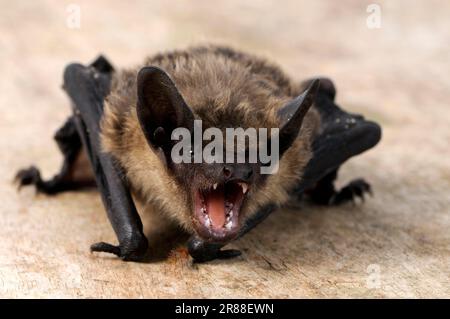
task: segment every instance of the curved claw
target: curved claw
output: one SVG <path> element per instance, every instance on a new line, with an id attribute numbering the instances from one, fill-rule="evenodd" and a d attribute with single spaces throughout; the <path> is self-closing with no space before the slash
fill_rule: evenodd
<path id="1" fill-rule="evenodd" d="M 225 250 L 220 250 L 224 245 L 222 244 L 208 243 L 198 238 L 193 238 L 189 239 L 188 248 L 189 253 L 196 263 L 200 263 L 214 260 L 215 259 L 228 259 L 236 257 L 241 255 L 241 251 L 233 249 Z"/>
<path id="2" fill-rule="evenodd" d="M 361 179 L 356 179 L 352 181 L 346 186 L 344 187 L 331 199 L 330 204 L 333 205 L 338 205 L 350 201 L 355 202 L 355 198 L 358 197 L 364 202 L 365 199 L 364 196 L 367 192 L 368 194 L 373 195 L 372 189 L 370 185 L 365 180 L 360 178 Z"/>
<path id="3" fill-rule="evenodd" d="M 369 184 L 362 178 L 354 180 L 347 186 L 350 187 L 353 193 L 355 199 L 355 196 L 360 198 L 364 203 L 365 198 L 365 194 L 368 193 L 372 196 L 372 190 L 370 184 Z"/>
<path id="4" fill-rule="evenodd" d="M 34 166 L 32 166 L 26 169 L 22 169 L 17 172 L 14 178 L 14 182 L 18 184 L 18 190 L 20 190 L 23 186 L 30 185 L 34 185 L 38 184 L 41 180 L 41 178 L 40 171 Z"/>
<path id="5" fill-rule="evenodd" d="M 115 246 L 104 242 L 100 242 L 98 243 L 92 244 L 90 247 L 90 251 L 93 252 L 104 252 L 111 253 L 119 257 L 121 257 L 120 247 L 119 246 Z"/>
<path id="6" fill-rule="evenodd" d="M 229 249 L 227 250 L 219 250 L 217 254 L 217 259 L 228 259 L 240 256 L 242 253 L 241 251 L 234 249 Z"/>
<path id="7" fill-rule="evenodd" d="M 131 245 L 129 244 L 123 244 L 116 246 L 108 243 L 102 242 L 96 243 L 90 246 L 90 252 L 104 252 L 113 254 L 125 261 L 141 261 L 145 258 L 148 246 L 148 242 L 145 237 L 141 240 L 137 241 L 130 241 Z"/>

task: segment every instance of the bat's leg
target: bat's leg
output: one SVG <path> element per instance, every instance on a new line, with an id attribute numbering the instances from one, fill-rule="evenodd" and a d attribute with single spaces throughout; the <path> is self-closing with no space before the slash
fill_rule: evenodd
<path id="1" fill-rule="evenodd" d="M 337 170 L 334 170 L 318 181 L 314 188 L 307 191 L 306 192 L 314 203 L 321 205 L 337 205 L 352 201 L 353 201 L 358 197 L 364 200 L 364 195 L 367 193 L 372 194 L 371 187 L 364 179 L 356 179 L 352 181 L 344 187 L 339 190 L 337 190 L 334 184 L 337 177 Z"/>
<path id="2" fill-rule="evenodd" d="M 78 180 L 74 177 L 74 173 L 77 168 L 77 160 L 82 154 L 82 146 L 80 138 L 77 132 L 73 117 L 69 117 L 65 123 L 56 133 L 54 138 L 64 158 L 62 166 L 60 170 L 55 176 L 48 180 L 42 180 L 39 169 L 34 166 L 18 171 L 16 175 L 15 179 L 18 184 L 19 188 L 26 185 L 35 185 L 37 191 L 43 193 L 51 195 L 65 191 L 79 189 L 88 186 L 95 186 L 94 180 L 85 179 Z"/>

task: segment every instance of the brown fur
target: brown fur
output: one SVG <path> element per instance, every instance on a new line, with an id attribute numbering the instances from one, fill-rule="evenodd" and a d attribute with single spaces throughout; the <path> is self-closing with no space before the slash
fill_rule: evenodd
<path id="1" fill-rule="evenodd" d="M 188 230 L 192 231 L 190 207 L 186 204 L 189 196 L 170 175 L 162 162 L 148 145 L 138 122 L 136 111 L 136 76 L 139 69 L 144 66 L 158 66 L 169 74 L 187 103 L 191 107 L 197 119 L 203 119 L 203 128 L 212 127 L 224 128 L 229 127 L 279 127 L 279 122 L 276 113 L 284 104 L 299 94 L 298 86 L 276 66 L 262 59 L 227 48 L 214 46 L 205 46 L 155 55 L 138 68 L 118 72 L 113 81 L 112 91 L 105 104 L 105 112 L 102 124 L 102 140 L 104 151 L 111 153 L 123 166 L 133 191 L 144 206 L 172 217 Z M 311 156 L 310 146 L 312 137 L 320 128 L 319 117 L 315 110 L 311 109 L 306 116 L 298 138 L 281 159 L 278 173 L 270 176 L 262 188 L 251 191 L 247 203 L 240 213 L 245 219 L 263 205 L 272 202 L 283 205 L 288 199 L 288 192 L 301 178 L 303 169 Z"/>

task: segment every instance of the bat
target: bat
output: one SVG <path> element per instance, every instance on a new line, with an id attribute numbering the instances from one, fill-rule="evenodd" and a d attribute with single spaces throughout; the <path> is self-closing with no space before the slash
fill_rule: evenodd
<path id="1" fill-rule="evenodd" d="M 381 140 L 381 127 L 359 115 L 346 112 L 335 103 L 336 88 L 329 78 L 311 79 L 298 83 L 285 74 L 278 66 L 262 58 L 226 47 L 216 46 L 198 46 L 154 55 L 137 68 L 116 70 L 106 58 L 101 56 L 88 66 L 76 63 L 68 65 L 65 70 L 63 87 L 71 101 L 73 113 L 54 136 L 64 158 L 60 172 L 49 180 L 42 180 L 39 169 L 33 166 L 19 171 L 16 176 L 19 186 L 34 185 L 39 192 L 51 195 L 66 191 L 79 190 L 93 181 L 76 177 L 82 170 L 80 163 L 88 161 L 107 214 L 118 240 L 117 245 L 101 242 L 91 245 L 91 251 L 112 253 L 126 261 L 142 261 L 148 253 L 148 242 L 133 198 L 142 203 L 143 211 L 159 212 L 179 225 L 190 235 L 187 245 L 189 253 L 196 263 L 239 256 L 241 251 L 223 248 L 230 242 L 244 235 L 277 209 L 290 201 L 307 199 L 319 205 L 339 205 L 371 193 L 370 184 L 360 177 L 339 190 L 334 185 L 340 166 L 350 158 L 375 146 Z M 240 128 L 250 136 L 253 130 L 267 133 L 266 144 L 229 146 L 228 128 Z M 207 161 L 204 155 L 208 147 L 212 159 L 227 157 L 227 161 Z M 270 162 L 262 154 L 272 149 Z M 260 154 L 256 159 L 251 160 L 252 154 Z M 236 160 L 241 154 L 244 161 Z M 181 140 L 181 132 L 187 136 Z M 230 135 L 234 144 L 235 135 Z"/>

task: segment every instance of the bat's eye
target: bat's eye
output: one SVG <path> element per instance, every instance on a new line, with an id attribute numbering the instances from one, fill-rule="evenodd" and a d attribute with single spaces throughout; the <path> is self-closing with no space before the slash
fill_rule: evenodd
<path id="1" fill-rule="evenodd" d="M 159 127 L 154 131 L 153 135 L 153 139 L 155 144 L 158 145 L 163 145 L 166 141 L 166 133 L 164 129 L 165 128 Z"/>

